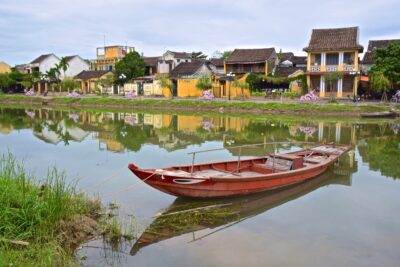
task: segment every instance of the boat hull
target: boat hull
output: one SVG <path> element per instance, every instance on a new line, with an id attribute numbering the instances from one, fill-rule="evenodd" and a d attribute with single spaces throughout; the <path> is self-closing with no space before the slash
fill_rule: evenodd
<path id="1" fill-rule="evenodd" d="M 236 196 L 241 196 L 281 188 L 302 182 L 317 176 L 324 172 L 329 166 L 319 166 L 307 172 L 300 173 L 286 174 L 285 176 L 279 175 L 267 177 L 267 176 L 251 181 L 216 181 L 213 179 L 205 180 L 202 182 L 190 185 L 184 184 L 186 185 L 175 184 L 173 181 L 176 177 L 164 175 L 153 175 L 154 179 L 143 181 L 154 188 L 166 193 L 179 197 L 202 198 L 210 198 Z M 130 166 L 131 171 L 142 180 L 146 179 L 150 175 L 148 172 L 132 169 Z"/>
<path id="2" fill-rule="evenodd" d="M 326 171 L 328 167 L 334 163 L 344 153 L 352 147 L 348 146 L 325 145 L 313 148 L 315 150 L 305 150 L 283 154 L 278 154 L 270 156 L 236 161 L 215 162 L 185 166 L 178 166 L 161 169 L 142 169 L 133 164 L 129 164 L 129 169 L 140 179 L 152 187 L 163 192 L 179 197 L 202 198 L 212 198 L 221 197 L 240 196 L 272 190 L 289 186 L 305 181 L 317 176 Z M 290 166 L 284 166 L 285 160 L 290 160 Z M 288 167 L 285 169 L 278 169 L 284 167 Z M 269 164 L 274 161 L 273 165 Z"/>

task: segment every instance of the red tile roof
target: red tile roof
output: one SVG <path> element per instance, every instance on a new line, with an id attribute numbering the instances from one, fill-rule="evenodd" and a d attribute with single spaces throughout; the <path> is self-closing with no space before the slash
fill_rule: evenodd
<path id="1" fill-rule="evenodd" d="M 362 64 L 375 64 L 376 50 L 380 48 L 384 48 L 388 46 L 392 43 L 400 43 L 400 39 L 393 39 L 389 40 L 370 40 L 369 42 L 368 49 L 364 55 Z"/>
<path id="2" fill-rule="evenodd" d="M 237 63 L 242 64 L 248 64 L 265 62 L 271 58 L 276 56 L 275 48 L 263 48 L 261 49 L 235 49 L 232 53 L 225 61 L 228 64 L 233 64 Z"/>

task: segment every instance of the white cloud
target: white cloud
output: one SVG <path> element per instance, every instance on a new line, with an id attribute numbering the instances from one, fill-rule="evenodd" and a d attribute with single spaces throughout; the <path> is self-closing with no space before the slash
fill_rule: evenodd
<path id="1" fill-rule="evenodd" d="M 53 1 L 49 0 L 28 1 L 18 0 L 12 1 L 0 0 L 0 59 L 12 64 L 28 62 L 42 53 L 54 52 L 59 55 L 78 54 L 86 58 L 94 58 L 95 48 L 103 44 L 103 36 L 106 35 L 106 44 L 127 44 L 135 47 L 146 55 L 160 55 L 165 49 L 176 50 L 197 51 L 201 50 L 210 55 L 216 50 L 232 49 L 236 47 L 275 47 L 300 53 L 307 43 L 312 28 L 327 27 L 360 26 L 362 44 L 367 47 L 367 39 L 389 36 L 400 38 L 399 34 L 400 22 L 397 18 L 400 9 L 395 0 L 367 1 L 356 0 L 352 1 L 343 0 L 333 1 L 269 1 L 232 1 L 222 0 L 218 1 L 200 0 L 195 2 L 180 0 L 164 1 L 166 0 L 140 1 L 118 0 L 114 1 L 74 0 Z"/>

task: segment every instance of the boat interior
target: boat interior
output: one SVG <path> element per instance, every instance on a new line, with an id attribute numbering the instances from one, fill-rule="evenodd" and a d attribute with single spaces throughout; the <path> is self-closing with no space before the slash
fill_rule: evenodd
<path id="1" fill-rule="evenodd" d="M 221 178 L 245 178 L 254 177 L 304 168 L 309 166 L 313 166 L 327 161 L 331 155 L 340 155 L 346 150 L 344 147 L 324 146 L 326 145 L 312 148 L 308 150 L 303 150 L 298 152 L 283 154 L 272 154 L 262 158 L 246 159 L 235 161 L 220 162 L 194 165 L 173 167 L 170 168 L 155 170 L 159 173 L 166 175 L 185 177 L 204 178 L 212 177 Z"/>

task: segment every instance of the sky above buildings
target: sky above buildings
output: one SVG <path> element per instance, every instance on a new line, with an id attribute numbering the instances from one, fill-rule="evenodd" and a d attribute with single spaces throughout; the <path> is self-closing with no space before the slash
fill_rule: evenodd
<path id="1" fill-rule="evenodd" d="M 306 46 L 313 28 L 329 28 L 353 26 L 360 26 L 360 42 L 366 49 L 369 39 L 381 39 L 400 38 L 400 0 L 336 0 L 314 1 L 308 0 L 296 1 L 282 0 L 278 1 L 262 0 L 217 0 L 115 0 L 111 1 L 95 0 L 0 0 L 0 61 L 4 61 L 12 65 L 30 62 L 41 54 L 52 53 L 61 56 L 78 54 L 84 58 L 93 59 L 96 55 L 96 48 L 105 45 L 128 45 L 147 56 L 159 56 L 166 50 L 179 51 L 201 51 L 210 56 L 217 50 L 222 51 L 237 48 L 250 48 L 273 47 L 303 55 L 302 48 Z"/>

